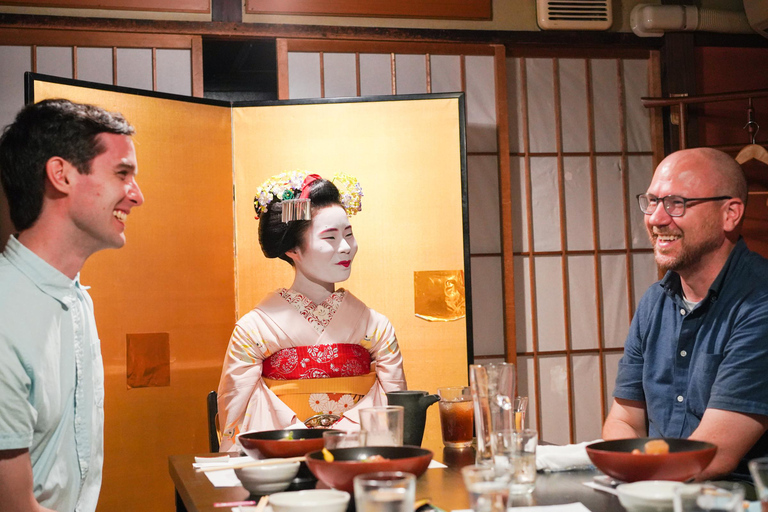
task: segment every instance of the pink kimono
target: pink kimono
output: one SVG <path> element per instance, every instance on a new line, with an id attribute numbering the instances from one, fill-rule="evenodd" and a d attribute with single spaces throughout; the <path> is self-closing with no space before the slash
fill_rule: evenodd
<path id="1" fill-rule="evenodd" d="M 283 348 L 324 344 L 347 343 L 360 345 L 367 349 L 375 366 L 375 382 L 365 395 L 351 407 L 344 410 L 342 419 L 332 427 L 347 430 L 359 430 L 358 409 L 387 404 L 386 392 L 406 389 L 406 383 L 394 329 L 386 317 L 367 307 L 348 291 L 338 290 L 330 299 L 336 299 L 335 310 L 324 307 L 327 301 L 315 308 L 314 327 L 307 318 L 308 310 L 291 304 L 281 295 L 286 290 L 279 290 L 270 294 L 256 307 L 237 322 L 228 347 L 218 391 L 219 420 L 222 430 L 221 451 L 231 451 L 238 433 L 255 430 L 268 430 L 288 428 L 304 428 L 303 420 L 269 388 L 262 377 L 263 361 Z M 318 385 L 334 379 L 313 380 Z M 291 292 L 301 299 L 308 302 L 302 295 Z"/>

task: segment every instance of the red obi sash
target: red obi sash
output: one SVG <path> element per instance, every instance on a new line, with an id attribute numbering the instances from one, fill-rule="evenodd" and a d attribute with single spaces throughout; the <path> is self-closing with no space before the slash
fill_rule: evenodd
<path id="1" fill-rule="evenodd" d="M 369 352 L 359 344 L 319 344 L 321 345 L 291 347 L 282 349 L 265 359 L 263 363 L 263 376 L 270 379 L 279 380 L 290 380 L 356 376 L 365 375 L 370 372 L 371 358 Z"/>

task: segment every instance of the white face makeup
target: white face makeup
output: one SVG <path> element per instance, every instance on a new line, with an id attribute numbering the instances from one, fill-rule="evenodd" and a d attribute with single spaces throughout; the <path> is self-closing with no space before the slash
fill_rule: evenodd
<path id="1" fill-rule="evenodd" d="M 310 281 L 320 284 L 331 284 L 345 281 L 351 275 L 351 265 L 358 249 L 349 220 L 342 206 L 334 205 L 314 211 L 311 224 L 305 235 L 305 240 L 301 246 L 288 253 L 294 261 L 296 272 L 301 274 Z"/>

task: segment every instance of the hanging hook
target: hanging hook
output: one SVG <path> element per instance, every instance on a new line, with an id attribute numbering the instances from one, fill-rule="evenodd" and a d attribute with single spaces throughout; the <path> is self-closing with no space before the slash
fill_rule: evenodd
<path id="1" fill-rule="evenodd" d="M 748 106 L 748 121 L 742 129 L 747 129 L 751 140 L 751 144 L 755 144 L 757 134 L 760 128 L 758 123 L 754 120 L 755 114 L 752 98 L 750 96 Z"/>

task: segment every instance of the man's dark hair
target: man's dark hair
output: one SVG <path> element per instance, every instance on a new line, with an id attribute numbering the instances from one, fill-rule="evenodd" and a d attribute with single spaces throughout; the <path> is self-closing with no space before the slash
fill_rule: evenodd
<path id="1" fill-rule="evenodd" d="M 106 150 L 97 136 L 102 133 L 133 135 L 134 129 L 121 114 L 109 112 L 96 106 L 75 103 L 62 99 L 51 99 L 27 106 L 19 112 L 13 123 L 5 128 L 0 139 L 0 179 L 10 207 L 11 219 L 18 231 L 27 230 L 38 218 L 42 208 L 46 178 L 45 165 L 50 158 L 58 156 L 69 162 L 82 174 L 89 174 L 91 161 Z"/>

